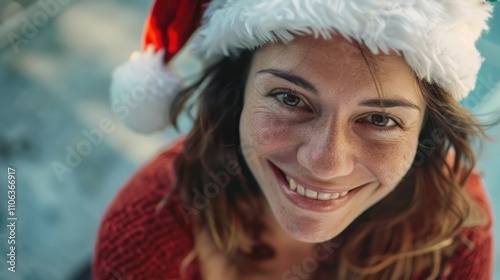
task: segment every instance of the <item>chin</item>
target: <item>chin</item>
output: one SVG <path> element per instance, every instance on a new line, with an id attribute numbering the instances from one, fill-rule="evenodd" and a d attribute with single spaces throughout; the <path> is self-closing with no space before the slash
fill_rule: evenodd
<path id="1" fill-rule="evenodd" d="M 279 207 L 279 204 L 275 204 L 278 205 L 277 209 L 271 208 L 278 223 L 286 234 L 295 240 L 307 243 L 319 243 L 324 242 L 336 237 L 341 233 L 349 226 L 349 222 L 345 221 L 345 219 L 336 219 L 331 216 L 314 217 L 309 215 L 290 215 L 289 213 L 294 210 Z M 284 211 L 281 213 L 277 213 L 274 211 Z"/>

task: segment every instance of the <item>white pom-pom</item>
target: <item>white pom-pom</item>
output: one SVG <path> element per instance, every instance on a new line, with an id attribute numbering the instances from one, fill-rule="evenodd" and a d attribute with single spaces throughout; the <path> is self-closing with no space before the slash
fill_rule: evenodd
<path id="1" fill-rule="evenodd" d="M 180 89 L 181 78 L 166 68 L 163 62 L 164 49 L 155 53 L 154 48 L 148 47 L 146 51 L 132 54 L 131 59 L 123 64 L 117 67 L 113 73 L 110 91 L 113 112 L 117 114 L 122 121 L 130 128 L 138 132 L 145 133 L 151 133 L 163 129 L 169 125 L 168 115 L 171 102 L 173 98 Z"/>

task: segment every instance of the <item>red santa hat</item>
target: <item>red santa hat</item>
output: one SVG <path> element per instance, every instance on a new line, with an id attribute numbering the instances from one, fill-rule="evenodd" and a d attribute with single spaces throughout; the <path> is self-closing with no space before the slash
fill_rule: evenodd
<path id="1" fill-rule="evenodd" d="M 290 42 L 297 36 L 307 34 L 330 39 L 334 33 L 362 43 L 374 54 L 396 51 L 403 57 L 419 78 L 437 84 L 457 100 L 463 99 L 474 88 L 478 72 L 483 60 L 475 45 L 483 30 L 488 30 L 487 21 L 491 17 L 492 6 L 488 1 L 478 0 L 311 0 L 157 0 L 146 23 L 143 52 L 132 55 L 130 60 L 115 69 L 111 87 L 111 97 L 114 109 L 119 103 L 127 106 L 126 114 L 121 114 L 126 125 L 139 132 L 148 133 L 160 130 L 168 126 L 168 112 L 171 100 L 184 85 L 182 64 L 190 61 L 174 61 L 182 49 L 188 53 L 183 59 L 194 60 L 205 66 L 245 49 L 254 49 L 271 42 Z"/>

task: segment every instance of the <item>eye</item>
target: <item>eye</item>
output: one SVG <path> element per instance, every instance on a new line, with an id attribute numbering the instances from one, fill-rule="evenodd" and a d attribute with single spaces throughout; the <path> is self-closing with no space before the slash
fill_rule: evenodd
<path id="1" fill-rule="evenodd" d="M 307 107 L 307 105 L 299 95 L 289 90 L 281 89 L 277 89 L 272 91 L 267 95 L 274 97 L 283 104 L 288 106 L 291 107 Z"/>
<path id="2" fill-rule="evenodd" d="M 299 105 L 302 100 L 297 96 L 289 93 L 284 93 L 282 94 L 276 95 L 276 99 L 277 97 L 280 101 L 289 106 L 295 106 Z"/>
<path id="3" fill-rule="evenodd" d="M 387 114 L 381 113 L 372 113 L 361 120 L 365 120 L 370 123 L 376 126 L 388 128 L 398 126 L 400 125 L 394 120 L 394 118 Z"/>

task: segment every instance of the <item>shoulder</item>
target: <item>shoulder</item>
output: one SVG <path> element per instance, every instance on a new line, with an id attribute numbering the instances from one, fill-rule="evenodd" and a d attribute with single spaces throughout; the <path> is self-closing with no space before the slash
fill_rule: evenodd
<path id="1" fill-rule="evenodd" d="M 180 197 L 172 196 L 170 201 L 163 207 L 159 207 L 160 202 L 171 190 L 175 177 L 173 173 L 173 162 L 183 148 L 183 141 L 178 141 L 159 155 L 135 174 L 116 196 L 108 208 L 101 222 L 97 237 L 93 267 L 93 279 L 181 279 L 179 270 L 181 262 L 193 247 L 191 225 L 185 222 L 179 213 Z"/>
<path id="2" fill-rule="evenodd" d="M 491 204 L 480 174 L 474 171 L 468 180 L 465 186 L 466 190 L 484 213 L 486 217 L 486 222 L 484 225 L 467 228 L 462 233 L 461 237 L 464 241 L 466 245 L 462 246 L 458 248 L 452 260 L 450 275 L 445 279 L 471 279 L 484 280 L 491 279 L 492 275 L 493 255 L 492 213 Z"/>
<path id="3" fill-rule="evenodd" d="M 492 221 L 492 210 L 491 205 L 487 191 L 483 183 L 482 179 L 481 174 L 477 172 L 473 172 L 469 178 L 465 186 L 466 191 L 468 192 L 472 199 L 476 202 L 486 215 L 488 219 L 488 223 L 484 226 L 491 229 Z"/>

